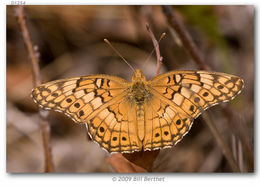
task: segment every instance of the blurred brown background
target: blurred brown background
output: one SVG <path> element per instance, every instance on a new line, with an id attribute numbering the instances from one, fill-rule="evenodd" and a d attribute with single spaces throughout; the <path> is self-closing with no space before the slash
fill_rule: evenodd
<path id="1" fill-rule="evenodd" d="M 160 51 L 164 59 L 161 74 L 170 70 L 185 69 L 198 69 L 183 46 L 175 31 L 169 26 L 160 6 L 25 6 L 26 19 L 32 39 L 40 54 L 40 61 L 41 73 L 44 82 L 67 77 L 95 74 L 105 74 L 116 75 L 131 80 L 132 71 L 111 49 L 102 39 L 108 38 L 134 68 L 141 68 L 148 79 L 154 77 L 156 69 L 156 59 L 155 53 L 144 66 L 144 62 L 149 54 L 153 49 L 153 45 L 144 24 L 149 23 L 157 39 L 165 31 L 167 35 L 160 43 Z M 237 75 L 244 79 L 245 87 L 241 94 L 228 104 L 234 112 L 233 116 L 224 116 L 219 106 L 207 110 L 228 146 L 232 149 L 233 154 L 242 172 L 252 172 L 254 168 L 254 39 L 254 6 L 173 6 L 178 17 L 183 23 L 198 47 L 207 63 L 213 70 Z M 28 55 L 12 6 L 7 6 L 7 13 L 7 103 L 7 121 L 6 125 L 7 149 L 7 172 L 43 172 L 43 150 L 39 125 L 38 107 L 30 97 L 32 83 L 31 68 Z M 106 161 L 107 153 L 89 139 L 84 126 L 78 125 L 66 116 L 56 112 L 51 112 L 49 118 L 51 125 L 51 141 L 55 170 L 59 172 L 114 172 Z M 207 126 L 199 116 L 195 121 L 191 130 L 174 148 L 162 150 L 154 163 L 153 172 L 232 172 L 217 143 Z M 233 121 L 236 127 L 231 128 L 227 123 Z"/>

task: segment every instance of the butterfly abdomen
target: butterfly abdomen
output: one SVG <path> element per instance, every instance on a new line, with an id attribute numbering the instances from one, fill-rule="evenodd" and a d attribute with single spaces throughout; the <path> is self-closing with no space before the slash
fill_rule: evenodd
<path id="1" fill-rule="evenodd" d="M 144 120 L 145 120 L 144 115 L 144 103 L 142 102 L 137 102 L 136 109 L 136 114 L 137 126 L 138 138 L 142 141 L 144 138 L 144 125 L 145 127 Z"/>

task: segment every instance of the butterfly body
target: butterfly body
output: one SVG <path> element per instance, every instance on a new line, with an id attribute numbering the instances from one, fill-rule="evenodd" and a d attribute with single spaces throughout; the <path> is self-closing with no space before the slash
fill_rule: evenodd
<path id="1" fill-rule="evenodd" d="M 140 104 L 142 103 L 150 97 L 151 95 L 149 91 L 149 87 L 148 87 L 146 79 L 142 72 L 139 70 L 135 70 L 134 74 L 132 78 L 132 83 L 131 83 L 128 95 L 129 95 L 129 99 L 132 101 L 134 101 L 138 104 Z"/>
<path id="2" fill-rule="evenodd" d="M 161 149 L 171 147 L 181 140 L 185 134 L 189 131 L 195 118 L 199 116 L 201 112 L 212 106 L 222 102 L 231 100 L 240 92 L 243 87 L 243 80 L 236 76 L 222 73 L 202 71 L 174 71 L 157 76 L 151 80 L 147 81 L 141 70 L 135 70 L 131 83 L 121 78 L 107 75 L 99 75 L 85 76 L 54 81 L 39 86 L 32 90 L 32 98 L 43 108 L 56 110 L 64 113 L 73 119 L 76 123 L 84 123 L 88 129 L 89 134 L 92 139 L 109 152 L 116 152 L 127 153 L 136 151 Z"/>

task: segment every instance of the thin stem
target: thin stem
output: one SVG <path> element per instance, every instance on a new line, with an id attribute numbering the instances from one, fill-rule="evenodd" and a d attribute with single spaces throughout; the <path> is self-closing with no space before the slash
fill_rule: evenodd
<path id="1" fill-rule="evenodd" d="M 153 49 L 148 56 L 143 64 L 143 66 L 144 68 L 147 62 L 150 58 L 151 57 L 155 50 L 155 48 L 153 48 Z M 158 41 L 158 46 L 160 42 L 166 35 L 166 33 L 162 33 Z M 142 67 L 142 69 L 143 69 L 143 68 Z M 157 73 L 157 75 L 158 75 L 158 74 Z"/>
<path id="2" fill-rule="evenodd" d="M 32 70 L 33 84 L 35 87 L 41 84 L 41 78 L 39 64 L 39 54 L 36 50 L 36 49 L 33 45 L 26 23 L 24 12 L 24 7 L 22 6 L 14 6 L 14 11 L 17 18 L 18 23 L 21 30 L 24 42 L 27 49 L 28 53 L 31 63 Z M 54 170 L 53 166 L 53 162 L 51 154 L 50 137 L 50 127 L 49 123 L 47 119 L 48 115 L 48 111 L 40 110 L 39 109 L 39 114 L 41 119 L 40 124 L 41 122 L 41 128 L 42 138 L 44 151 L 45 163 L 45 172 L 53 172 Z"/>
<path id="3" fill-rule="evenodd" d="M 150 37 L 151 37 L 156 53 L 157 61 L 157 62 L 156 77 L 159 73 L 161 68 L 163 58 L 160 54 L 159 46 L 157 41 L 151 29 L 150 28 L 149 24 L 146 24 L 146 27 Z M 163 37 L 164 37 L 164 35 L 160 36 Z"/>
<path id="4" fill-rule="evenodd" d="M 23 6 L 17 6 L 14 8 L 17 18 L 22 34 L 28 53 L 29 57 L 31 61 L 33 78 L 33 83 L 36 87 L 37 86 L 41 84 L 41 79 L 39 67 L 38 65 L 39 61 L 38 56 L 39 56 L 35 50 L 32 43 L 29 32 L 27 28 L 26 22 L 24 14 Z"/>

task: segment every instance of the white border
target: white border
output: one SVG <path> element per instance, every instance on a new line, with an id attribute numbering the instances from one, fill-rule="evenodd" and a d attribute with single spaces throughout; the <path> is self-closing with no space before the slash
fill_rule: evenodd
<path id="1" fill-rule="evenodd" d="M 259 111 L 257 110 L 259 102 L 256 96 L 255 103 L 256 103 L 255 110 L 255 129 L 258 129 L 255 132 L 255 174 L 176 174 L 153 174 L 150 176 L 165 176 L 166 182 L 112 182 L 112 176 L 116 174 L 72 174 L 68 175 L 58 174 L 53 175 L 39 174 L 7 174 L 6 171 L 6 124 L 5 126 L 6 120 L 6 73 L 6 5 L 11 4 L 11 0 L 0 2 L 0 26 L 1 30 L 0 38 L 1 46 L 0 44 L 1 68 L 1 80 L 0 82 L 1 86 L 0 97 L 1 101 L 0 108 L 0 114 L 1 122 L 0 129 L 1 133 L 0 138 L 0 181 L 1 185 L 19 185 L 34 186 L 58 185 L 62 184 L 63 186 L 80 185 L 91 185 L 89 184 L 101 185 L 114 184 L 112 185 L 138 184 L 145 185 L 143 184 L 156 185 L 160 184 L 183 185 L 214 185 L 218 186 L 231 185 L 259 185 L 259 163 L 258 159 L 259 143 L 257 137 L 259 133 L 258 120 Z M 255 0 L 223 0 L 213 1 L 201 0 L 197 1 L 185 0 L 176 0 L 171 2 L 167 0 L 142 0 L 144 1 L 135 0 L 124 2 L 124 3 L 129 4 L 197 4 L 240 4 L 255 5 L 256 10 L 255 45 L 255 65 L 256 69 L 255 73 L 256 75 L 255 84 L 256 88 L 255 95 L 258 95 L 259 69 L 259 65 L 257 65 L 258 54 L 259 52 L 258 48 L 259 38 L 256 33 L 259 29 L 259 20 L 257 12 L 259 1 Z M 32 4 L 36 5 L 47 4 L 51 5 L 56 4 L 63 4 L 67 5 L 76 4 L 122 4 L 123 0 L 111 0 L 107 1 L 99 0 L 90 0 L 86 1 L 74 0 L 25 0 L 27 5 Z M 126 176 L 124 173 L 122 176 Z"/>
<path id="2" fill-rule="evenodd" d="M 122 4 L 131 5 L 143 5 L 141 4 L 156 5 L 172 4 L 181 5 L 193 5 L 210 4 L 215 5 L 213 4 L 226 5 L 234 4 L 237 5 L 245 5 L 256 4 L 258 0 L 217 0 L 219 1 L 214 0 L 210 1 L 206 0 L 176 0 L 172 1 L 168 0 L 159 0 L 161 1 L 155 0 L 141 0 L 143 1 L 137 0 L 129 0 L 125 1 L 119 0 L 86 0 L 88 1 L 80 0 L 23 0 L 25 1 L 27 5 L 102 5 L 106 4 L 113 5 L 124 5 Z M 13 0 L 6 0 L 6 2 L 5 3 L 10 5 L 12 1 Z"/>

